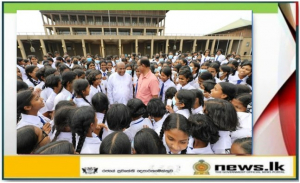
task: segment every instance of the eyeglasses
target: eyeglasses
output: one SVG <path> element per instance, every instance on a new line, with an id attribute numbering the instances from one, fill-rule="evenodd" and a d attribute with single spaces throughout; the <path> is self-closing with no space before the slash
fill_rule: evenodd
<path id="1" fill-rule="evenodd" d="M 43 136 L 41 140 L 35 145 L 34 149 L 36 149 L 38 146 L 48 135 L 43 129 L 42 131 L 42 136 Z"/>

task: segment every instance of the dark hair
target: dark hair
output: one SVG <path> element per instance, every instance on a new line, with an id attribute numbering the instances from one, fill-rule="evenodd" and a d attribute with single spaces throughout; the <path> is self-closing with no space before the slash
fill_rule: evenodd
<path id="1" fill-rule="evenodd" d="M 137 132 L 134 138 L 134 148 L 137 154 L 166 154 L 166 149 L 163 144 L 158 135 L 153 129 L 147 128 L 143 128 Z"/>
<path id="2" fill-rule="evenodd" d="M 174 87 L 170 87 L 166 90 L 165 95 L 165 106 L 167 103 L 167 99 L 172 99 L 175 95 L 177 93 L 177 89 Z"/>
<path id="3" fill-rule="evenodd" d="M 165 120 L 162 126 L 162 128 L 160 132 L 160 138 L 162 141 L 164 133 L 164 132 L 173 129 L 177 129 L 182 131 L 188 135 L 189 136 L 191 135 L 192 129 L 192 123 L 188 120 L 183 115 L 175 113 L 171 113 Z M 181 154 L 186 154 L 186 149 L 182 151 L 181 150 Z"/>
<path id="4" fill-rule="evenodd" d="M 184 61 L 182 62 L 185 63 L 187 65 L 188 65 L 188 61 L 185 59 L 178 59 L 180 60 Z M 186 56 L 185 55 L 185 57 L 186 57 Z"/>
<path id="5" fill-rule="evenodd" d="M 177 69 L 177 72 L 179 72 L 179 71 L 182 66 L 181 64 L 177 64 L 177 65 L 173 67 Z"/>
<path id="6" fill-rule="evenodd" d="M 72 141 L 74 148 L 76 145 L 75 133 L 77 133 L 79 137 L 79 140 L 77 145 L 76 152 L 80 153 L 85 140 L 87 134 L 90 128 L 90 125 L 95 122 L 95 112 L 93 108 L 89 106 L 83 106 L 76 109 L 72 119 L 71 127 L 72 131 Z"/>
<path id="7" fill-rule="evenodd" d="M 43 146 L 37 150 L 34 154 L 74 154 L 74 149 L 72 143 L 71 143 L 67 141 L 54 141 L 56 142 L 51 142 L 44 146 Z"/>
<path id="8" fill-rule="evenodd" d="M 118 131 L 110 134 L 103 140 L 100 146 L 100 154 L 131 154 L 131 144 L 129 139 L 127 135 L 120 131 Z"/>
<path id="9" fill-rule="evenodd" d="M 113 104 L 109 109 L 107 112 L 106 117 L 107 115 L 107 123 L 110 130 L 117 131 L 125 129 L 123 128 L 128 128 L 131 121 L 131 116 L 128 107 L 123 104 Z"/>
<path id="10" fill-rule="evenodd" d="M 219 99 L 212 99 L 205 102 L 205 108 L 204 113 L 211 118 L 213 123 L 218 127 L 218 130 L 225 131 L 235 131 L 239 125 L 239 123 L 236 111 L 233 105 L 229 102 L 225 100 Z"/>
<path id="11" fill-rule="evenodd" d="M 77 74 L 78 78 L 82 76 L 82 75 L 86 73 L 81 69 L 76 69 L 72 71 L 75 72 Z"/>
<path id="12" fill-rule="evenodd" d="M 231 64 L 235 66 L 235 70 L 233 67 L 231 70 L 232 75 L 234 76 L 238 68 L 239 64 L 237 61 L 233 60 L 234 61 L 231 61 L 226 65 Z"/>
<path id="13" fill-rule="evenodd" d="M 145 58 L 141 59 L 140 64 L 141 66 L 142 64 L 145 65 L 145 67 L 150 67 L 150 61 L 147 59 L 143 59 Z"/>
<path id="14" fill-rule="evenodd" d="M 48 87 L 54 89 L 54 87 L 58 87 L 59 82 L 61 82 L 61 77 L 59 76 L 51 75 L 47 77 L 46 76 L 45 83 L 45 87 Z"/>
<path id="15" fill-rule="evenodd" d="M 243 93 L 248 93 L 248 94 L 252 92 L 252 91 L 249 86 L 241 84 L 237 85 L 236 86 L 236 95 L 239 95 Z"/>
<path id="16" fill-rule="evenodd" d="M 209 143 L 213 144 L 217 142 L 219 139 L 219 133 L 218 129 L 209 117 L 203 114 L 194 114 L 190 116 L 188 120 L 192 122 L 193 122 L 192 135 L 193 138 L 200 140 L 205 143 L 207 144 Z"/>
<path id="17" fill-rule="evenodd" d="M 77 74 L 75 72 L 71 71 L 67 72 L 66 72 L 62 74 L 62 86 L 66 88 L 68 83 L 72 83 L 72 81 L 76 78 Z"/>
<path id="18" fill-rule="evenodd" d="M 34 95 L 33 96 L 33 91 L 28 89 L 29 90 L 24 90 L 17 93 L 17 121 L 19 121 L 21 116 L 21 113 L 25 114 L 27 113 L 25 109 L 23 108 L 26 106 L 30 106 L 31 104 L 31 100 L 33 99 Z"/>
<path id="19" fill-rule="evenodd" d="M 204 99 L 203 101 L 204 98 L 203 93 L 198 89 L 191 89 L 193 90 L 189 90 L 194 93 L 196 99 L 197 97 L 199 101 L 199 105 L 203 107 L 204 105 Z"/>
<path id="20" fill-rule="evenodd" d="M 237 139 L 232 143 L 235 144 L 239 144 L 241 148 L 245 151 L 246 154 L 252 154 L 252 138 L 250 137 L 246 137 L 244 138 Z"/>
<path id="21" fill-rule="evenodd" d="M 56 61 L 57 60 L 63 61 L 63 58 L 61 57 L 56 57 Z"/>
<path id="22" fill-rule="evenodd" d="M 53 129 L 57 130 L 56 131 L 55 135 L 52 141 L 56 141 L 57 138 L 61 132 L 63 132 L 66 127 L 71 127 L 71 121 L 76 108 L 74 107 L 76 106 L 65 106 L 67 107 L 63 107 L 56 111 L 55 110 L 54 123 Z"/>
<path id="23" fill-rule="evenodd" d="M 70 68 L 66 65 L 62 63 L 61 65 L 60 63 L 59 70 L 61 74 L 64 72 L 64 70 L 69 69 L 70 71 Z"/>
<path id="24" fill-rule="evenodd" d="M 54 74 L 56 71 L 57 70 L 51 67 L 46 67 L 48 68 L 45 68 L 44 76 L 45 78 L 50 75 Z"/>
<path id="25" fill-rule="evenodd" d="M 17 65 L 19 65 L 19 62 L 23 61 L 24 59 L 20 57 L 17 57 Z"/>
<path id="26" fill-rule="evenodd" d="M 33 72 L 36 67 L 37 69 L 37 66 L 27 66 L 25 69 L 26 74 L 30 82 L 35 86 L 37 85 L 33 80 L 32 78 L 29 74 Z"/>
<path id="27" fill-rule="evenodd" d="M 150 116 L 157 117 L 163 117 L 166 113 L 167 112 L 165 106 L 161 100 L 157 98 L 153 98 L 148 102 L 147 107 L 147 111 Z"/>
<path id="28" fill-rule="evenodd" d="M 188 70 L 184 69 L 180 71 L 178 75 L 178 76 L 181 75 L 183 75 L 186 79 L 187 77 L 188 83 L 192 81 L 193 81 L 193 76 L 190 70 Z"/>
<path id="29" fill-rule="evenodd" d="M 75 62 L 74 64 L 75 60 L 73 63 L 74 63 L 73 68 L 72 66 L 72 71 L 77 70 L 75 69 L 83 70 L 83 68 L 79 65 L 75 65 Z M 77 62 L 78 61 L 76 61 L 76 62 Z"/>
<path id="30" fill-rule="evenodd" d="M 214 87 L 216 84 L 214 80 L 207 80 L 202 83 L 202 84 L 204 87 L 204 91 L 209 92 L 207 93 L 211 93 L 211 91 Z"/>
<path id="31" fill-rule="evenodd" d="M 55 66 L 57 69 L 58 71 L 59 69 L 62 64 L 61 62 L 55 62 Z"/>
<path id="32" fill-rule="evenodd" d="M 227 72 L 226 78 L 226 82 L 230 81 L 228 80 L 229 78 L 229 76 L 231 72 L 231 67 L 230 67 L 226 65 L 221 65 L 220 68 L 221 68 L 223 72 Z M 218 74 L 218 78 L 221 78 L 219 76 Z"/>
<path id="33" fill-rule="evenodd" d="M 195 79 L 198 77 L 200 68 L 200 64 L 195 61 L 190 62 L 195 65 L 193 66 L 197 68 L 196 72 L 196 76 L 192 78 Z"/>
<path id="34" fill-rule="evenodd" d="M 93 86 L 93 82 L 96 81 L 96 76 L 101 74 L 102 73 L 98 70 L 94 70 L 92 71 L 88 74 L 86 78 L 91 86 L 92 84 Z M 102 75 L 101 76 L 102 78 Z"/>
<path id="35" fill-rule="evenodd" d="M 91 61 L 87 63 L 87 69 L 89 69 L 89 65 L 92 64 L 94 64 L 95 67 L 95 62 L 93 61 Z"/>
<path id="36" fill-rule="evenodd" d="M 90 104 L 90 103 L 83 94 L 82 91 L 88 89 L 86 88 L 90 87 L 89 82 L 87 80 L 83 79 L 78 79 L 74 81 L 73 88 L 76 95 L 77 96 L 79 96 L 83 98 L 83 100 L 89 104 Z"/>
<path id="37" fill-rule="evenodd" d="M 41 78 L 44 77 L 45 71 L 45 68 L 43 67 L 39 69 L 38 69 L 36 73 L 36 77 L 40 80 L 43 81 L 45 81 Z M 44 78 L 44 79 L 45 79 L 46 78 Z"/>
<path id="38" fill-rule="evenodd" d="M 60 101 L 56 104 L 55 109 L 55 111 L 58 111 L 60 108 L 69 106 L 72 107 L 76 107 L 75 103 L 73 101 L 63 100 L 61 101 Z"/>
<path id="39" fill-rule="evenodd" d="M 199 78 L 205 81 L 206 80 L 215 80 L 211 73 L 209 72 L 203 72 L 199 75 L 198 79 Z"/>
<path id="40" fill-rule="evenodd" d="M 239 101 L 243 104 L 243 106 L 247 108 L 248 104 L 252 102 L 252 95 L 248 93 L 243 93 L 241 94 L 236 96 L 235 99 Z"/>
<path id="41" fill-rule="evenodd" d="M 183 108 L 184 109 L 188 109 L 191 115 L 192 111 L 191 113 L 191 109 L 193 106 L 195 101 L 195 97 L 194 93 L 189 90 L 183 89 L 182 89 L 178 91 L 176 97 L 177 95 L 178 100 L 185 105 Z"/>
<path id="42" fill-rule="evenodd" d="M 93 96 L 91 100 L 92 106 L 93 106 L 95 111 L 100 113 L 104 113 L 104 117 L 102 123 L 104 124 L 106 119 L 106 115 L 109 105 L 109 101 L 107 97 L 104 93 L 100 92 L 97 93 Z M 99 137 L 101 138 L 103 133 L 103 128 L 102 128 L 99 133 Z"/>
<path id="43" fill-rule="evenodd" d="M 160 72 L 160 73 L 164 73 L 167 77 L 170 77 L 171 82 L 172 80 L 172 76 L 171 78 L 172 74 L 172 71 L 170 67 L 167 67 L 163 68 Z"/>
<path id="44" fill-rule="evenodd" d="M 35 132 L 35 126 L 29 125 L 22 127 L 18 129 L 17 130 L 17 154 L 29 154 L 33 151 L 36 146 L 36 145 L 38 142 L 38 136 Z"/>
<path id="45" fill-rule="evenodd" d="M 219 69 L 220 65 L 216 62 L 214 62 L 210 64 L 208 68 L 214 68 L 216 71 L 217 75 L 215 76 L 219 77 L 218 72 L 219 74 Z"/>
<path id="46" fill-rule="evenodd" d="M 252 71 L 252 62 L 250 61 L 245 61 L 241 63 L 241 69 L 243 66 L 247 66 L 247 65 L 251 67 L 251 73 Z"/>
<path id="47" fill-rule="evenodd" d="M 125 66 L 125 70 L 128 68 L 126 67 L 130 67 L 132 72 L 131 71 L 131 76 L 134 77 L 134 65 L 130 64 L 126 64 Z"/>
<path id="48" fill-rule="evenodd" d="M 149 116 L 147 114 L 146 106 L 140 99 L 136 98 L 132 99 L 131 99 L 127 102 L 127 106 L 130 112 L 130 114 L 132 118 L 136 118 L 141 116 L 145 117 Z"/>
<path id="49" fill-rule="evenodd" d="M 233 83 L 223 82 L 219 82 L 218 84 L 220 85 L 222 89 L 222 93 L 226 94 L 227 96 L 227 97 L 223 99 L 226 100 L 230 101 L 235 97 L 236 91 L 236 85 L 232 84 Z"/>
<path id="50" fill-rule="evenodd" d="M 24 90 L 27 90 L 28 89 L 28 85 L 24 82 L 20 80 L 17 80 L 17 92 Z"/>
<path id="51" fill-rule="evenodd" d="M 54 60 L 50 57 L 48 57 L 47 60 L 48 61 L 54 62 Z"/>

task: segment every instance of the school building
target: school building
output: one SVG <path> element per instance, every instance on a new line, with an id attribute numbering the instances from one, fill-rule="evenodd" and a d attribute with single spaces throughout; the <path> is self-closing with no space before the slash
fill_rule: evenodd
<path id="1" fill-rule="evenodd" d="M 251 59 L 252 51 L 252 22 L 246 20 L 240 19 L 207 35 L 187 34 L 165 34 L 165 18 L 168 11 L 145 10 L 141 11 L 100 10 L 94 11 L 90 10 L 84 11 L 60 11 L 51 11 L 40 11 L 43 22 L 44 29 L 44 33 L 18 33 L 17 38 L 17 56 L 25 58 L 29 55 L 36 55 L 41 60 L 43 56 L 48 52 L 58 51 L 62 56 L 66 51 L 70 56 L 77 55 L 86 56 L 86 53 L 97 54 L 103 57 L 107 55 L 116 55 L 136 53 L 140 52 L 143 56 L 147 54 L 151 56 L 160 51 L 167 53 L 172 50 L 174 54 L 178 50 L 184 52 L 188 51 L 192 52 L 202 50 L 210 49 L 211 53 L 215 53 L 217 49 L 223 49 L 225 55 L 234 51 L 238 54 L 240 54 L 242 59 Z"/>

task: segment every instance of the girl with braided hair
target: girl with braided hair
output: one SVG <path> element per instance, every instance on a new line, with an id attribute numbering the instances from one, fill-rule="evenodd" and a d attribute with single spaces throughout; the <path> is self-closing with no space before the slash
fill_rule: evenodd
<path id="1" fill-rule="evenodd" d="M 87 80 L 83 79 L 78 79 L 74 81 L 73 87 L 75 94 L 75 98 L 73 100 L 77 107 L 85 106 L 89 106 L 91 105 L 89 101 L 88 101 L 86 97 L 89 95 L 90 91 L 90 86 Z"/>
<path id="2" fill-rule="evenodd" d="M 53 143 L 53 141 L 59 141 L 66 140 L 72 143 L 72 134 L 70 126 L 71 126 L 71 120 L 76 109 L 76 107 L 74 106 L 67 106 L 60 109 L 55 112 L 54 121 L 54 132 L 51 138 Z"/>
<path id="3" fill-rule="evenodd" d="M 75 148 L 76 152 L 80 154 L 99 154 L 99 150 L 101 142 L 97 135 L 95 135 L 99 133 L 100 128 L 97 127 L 97 121 L 98 123 L 97 117 L 93 108 L 89 106 L 84 106 L 76 109 L 73 115 L 71 126 L 72 136 L 72 143 Z M 76 137 L 76 133 L 79 138 L 78 139 L 77 141 Z"/>
<path id="4" fill-rule="evenodd" d="M 163 124 L 162 128 L 160 132 L 160 138 L 163 142 L 164 145 L 166 149 L 166 153 L 169 154 L 186 154 L 187 148 L 189 142 L 189 138 L 191 134 L 192 130 L 192 122 L 188 121 L 183 115 L 175 113 L 171 113 L 166 119 Z"/>
<path id="5" fill-rule="evenodd" d="M 28 78 L 28 79 L 24 81 L 28 86 L 28 87 L 32 87 L 33 88 L 39 84 L 40 82 L 40 81 L 36 76 L 36 72 L 38 71 L 38 67 L 36 66 L 27 66 L 25 69 L 26 74 Z"/>

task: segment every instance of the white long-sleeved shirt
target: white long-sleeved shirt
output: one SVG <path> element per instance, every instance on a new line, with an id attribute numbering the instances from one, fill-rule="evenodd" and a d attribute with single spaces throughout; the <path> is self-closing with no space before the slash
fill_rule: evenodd
<path id="1" fill-rule="evenodd" d="M 220 137 L 218 141 L 216 143 L 212 144 L 211 143 L 212 150 L 213 150 L 215 154 L 230 154 L 231 145 L 232 145 L 230 134 L 230 132 L 228 131 L 219 131 L 219 135 Z"/>
<path id="2" fill-rule="evenodd" d="M 24 82 L 28 79 L 27 74 L 26 76 L 25 68 L 22 67 L 18 65 L 17 66 L 19 69 L 22 75 L 22 78 Z"/>
<path id="3" fill-rule="evenodd" d="M 98 88 L 95 88 L 92 84 L 90 87 L 90 91 L 88 96 L 86 97 L 89 102 L 91 102 L 93 96 L 99 92 L 101 92 L 102 87 L 101 90 L 99 86 L 96 87 Z"/>
<path id="4" fill-rule="evenodd" d="M 237 114 L 239 122 L 240 125 L 236 131 L 231 132 L 231 140 L 232 144 L 236 139 L 247 137 L 252 137 L 252 113 L 241 112 L 237 112 Z"/>
<path id="5" fill-rule="evenodd" d="M 160 80 L 159 79 L 160 83 L 160 88 L 161 90 L 163 83 L 164 85 L 162 96 L 162 100 L 164 103 L 165 99 L 165 92 L 166 92 L 168 88 L 172 87 L 176 87 L 174 83 L 175 82 L 172 82 L 169 78 L 167 81 L 163 82 Z M 159 92 L 159 96 L 160 98 L 160 93 L 162 92 Z"/>
<path id="6" fill-rule="evenodd" d="M 215 61 L 217 61 L 221 62 L 227 58 L 223 55 L 221 54 L 219 55 L 215 55 Z"/>
<path id="7" fill-rule="evenodd" d="M 54 100 L 54 109 L 56 105 L 59 101 L 65 100 L 69 100 L 68 101 L 72 99 L 72 95 L 73 96 L 71 92 L 70 92 L 64 88 L 63 88 L 61 92 L 58 94 L 57 95 Z"/>
<path id="8" fill-rule="evenodd" d="M 133 98 L 133 91 L 132 78 L 130 75 L 126 74 L 125 74 L 122 76 L 121 76 L 117 73 L 113 73 L 110 77 L 107 84 L 107 94 L 110 104 L 123 103 L 125 106 L 129 100 Z"/>
<path id="9" fill-rule="evenodd" d="M 133 141 L 134 138 L 136 133 L 143 128 L 144 125 L 146 125 L 150 128 L 153 129 L 153 127 L 151 121 L 147 118 L 142 118 L 142 117 L 138 119 L 134 121 L 133 120 L 130 124 L 130 127 L 125 130 L 124 133 L 128 136 L 130 141 Z"/>
<path id="10" fill-rule="evenodd" d="M 201 148 L 194 148 L 193 145 L 195 140 L 193 139 L 195 138 L 190 137 L 188 146 L 186 154 L 214 154 L 214 152 L 212 150 L 210 143 L 207 143 L 209 144 L 205 147 Z"/>
<path id="11" fill-rule="evenodd" d="M 181 83 L 180 85 L 179 83 L 176 88 L 177 90 L 178 91 L 182 89 L 192 90 L 193 89 L 197 89 L 189 83 L 186 84 L 186 85 L 182 87 Z"/>

